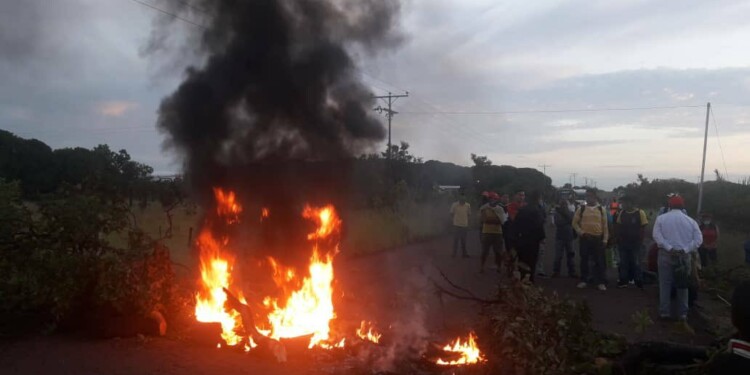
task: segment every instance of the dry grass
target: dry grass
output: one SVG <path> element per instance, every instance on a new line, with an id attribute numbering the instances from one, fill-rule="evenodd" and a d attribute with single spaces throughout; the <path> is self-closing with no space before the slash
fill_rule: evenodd
<path id="1" fill-rule="evenodd" d="M 361 255 L 389 249 L 435 236 L 445 232 L 447 225 L 447 208 L 438 205 L 422 204 L 414 204 L 400 210 L 394 210 L 388 209 L 355 211 L 348 215 L 349 220 L 346 224 L 346 234 L 342 244 L 342 252 L 349 255 Z"/>
<path id="2" fill-rule="evenodd" d="M 345 213 L 344 236 L 341 246 L 342 255 L 353 256 L 381 251 L 435 236 L 446 231 L 447 225 L 447 208 L 441 205 L 421 204 L 411 204 L 398 210 L 388 209 L 377 209 L 359 210 Z M 189 231 L 192 226 L 194 239 L 200 226 L 200 209 L 195 213 L 180 207 L 173 211 L 173 221 L 172 236 L 163 240 L 171 252 L 172 258 L 175 262 L 190 266 L 193 261 L 190 257 Z M 164 238 L 167 225 L 167 218 L 159 204 L 152 204 L 143 209 L 137 207 L 133 210 L 139 227 L 154 238 Z M 112 237 L 113 242 L 124 241 L 124 238 Z"/>

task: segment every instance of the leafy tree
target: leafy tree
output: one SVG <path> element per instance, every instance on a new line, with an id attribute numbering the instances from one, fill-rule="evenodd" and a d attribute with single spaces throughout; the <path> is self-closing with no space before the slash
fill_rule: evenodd
<path id="1" fill-rule="evenodd" d="M 403 162 L 408 163 L 422 163 L 423 159 L 421 157 L 417 157 L 413 155 L 409 152 L 409 144 L 401 140 L 400 145 L 391 145 L 390 154 L 393 161 Z M 386 146 L 386 150 L 380 155 L 384 158 L 388 158 L 388 149 Z"/>
<path id="2" fill-rule="evenodd" d="M 473 153 L 470 155 L 475 167 L 485 167 L 490 166 L 492 165 L 492 161 L 490 160 L 489 160 L 487 156 L 479 156 Z"/>

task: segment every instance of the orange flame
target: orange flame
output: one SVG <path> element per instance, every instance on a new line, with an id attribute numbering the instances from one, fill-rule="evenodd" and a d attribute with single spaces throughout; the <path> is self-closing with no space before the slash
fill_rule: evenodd
<path id="1" fill-rule="evenodd" d="M 328 205 L 318 209 L 314 209 L 307 205 L 303 211 L 303 217 L 314 221 L 319 226 L 315 232 L 308 234 L 307 240 L 324 239 L 336 232 L 340 231 L 341 221 L 332 205 Z"/>
<path id="2" fill-rule="evenodd" d="M 242 206 L 237 202 L 235 193 L 231 191 L 226 192 L 220 188 L 214 188 L 214 193 L 217 205 L 217 215 L 226 219 L 227 223 L 232 224 L 239 221 L 239 215 L 242 211 Z"/>
<path id="3" fill-rule="evenodd" d="M 329 323 L 335 316 L 332 300 L 333 265 L 331 256 L 321 257 L 314 248 L 309 267 L 309 276 L 304 278 L 298 290 L 292 292 L 281 306 L 277 299 L 267 297 L 263 303 L 272 310 L 267 317 L 271 327 L 267 335 L 273 339 L 297 337 L 313 334 L 308 347 L 313 347 L 329 340 Z M 281 288 L 287 283 L 298 280 L 293 269 L 282 267 L 272 260 L 271 265 L 275 268 L 275 274 L 283 276 L 274 278 Z"/>
<path id="4" fill-rule="evenodd" d="M 461 338 L 456 339 L 452 346 L 449 344 L 442 349 L 447 352 L 458 353 L 462 354 L 459 359 L 450 361 L 443 361 L 442 359 L 438 359 L 436 363 L 439 365 L 457 365 L 474 364 L 486 361 L 485 360 L 480 351 L 476 343 L 476 338 L 475 333 L 471 332 L 466 342 L 461 342 Z"/>
<path id="5" fill-rule="evenodd" d="M 260 221 L 263 222 L 264 220 L 265 219 L 269 217 L 269 209 L 264 207 L 261 210 L 261 216 Z"/>
<path id="6" fill-rule="evenodd" d="M 331 244 L 320 245 L 318 241 L 340 232 L 341 221 L 332 205 L 319 208 L 305 207 L 302 216 L 314 221 L 319 228 L 307 237 L 312 243 L 312 253 L 308 267 L 308 275 L 302 277 L 295 269 L 281 265 L 273 258 L 268 259 L 274 271 L 273 280 L 283 293 L 282 298 L 264 297 L 263 304 L 268 308 L 267 323 L 255 328 L 262 334 L 273 339 L 290 338 L 311 335 L 308 347 L 341 348 L 345 345 L 345 340 L 333 341 L 330 335 L 330 323 L 335 317 L 333 302 L 333 257 L 337 250 L 337 239 Z M 232 288 L 231 272 L 235 259 L 224 250 L 229 240 L 217 241 L 207 227 L 201 233 L 197 242 L 200 251 L 201 271 L 201 288 L 196 296 L 196 319 L 203 322 L 220 322 L 223 330 L 222 337 L 229 346 L 241 344 L 244 338 L 236 333 L 242 331 L 241 318 L 237 311 L 225 311 L 224 304 L 227 298 L 222 288 L 229 288 L 245 304 L 241 292 Z M 216 188 L 217 214 L 229 224 L 236 223 L 242 208 L 236 201 L 235 194 Z M 247 352 L 257 345 L 249 338 L 243 349 Z M 267 217 L 269 213 L 264 207 L 261 217 Z"/>
<path id="7" fill-rule="evenodd" d="M 362 320 L 360 327 L 356 332 L 359 337 L 364 340 L 373 342 L 374 343 L 379 343 L 379 340 L 382 335 L 376 332 L 372 326 L 372 323 Z"/>
<path id="8" fill-rule="evenodd" d="M 231 270 L 233 263 L 233 258 L 220 252 L 221 246 L 207 229 L 199 234 L 198 243 L 201 253 L 200 263 L 202 287 L 196 295 L 196 304 L 195 315 L 197 320 L 201 322 L 220 322 L 222 327 L 222 337 L 229 346 L 237 345 L 243 339 L 235 333 L 241 325 L 239 312 L 235 311 L 226 311 L 223 306 L 228 297 L 222 288 L 231 286 Z M 237 291 L 239 300 L 244 300 L 241 292 Z"/>

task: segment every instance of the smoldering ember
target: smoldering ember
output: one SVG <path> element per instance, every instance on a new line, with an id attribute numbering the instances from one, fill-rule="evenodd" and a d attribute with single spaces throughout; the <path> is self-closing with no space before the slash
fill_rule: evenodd
<path id="1" fill-rule="evenodd" d="M 750 204 L 745 109 L 736 99 L 750 95 L 744 43 L 749 37 L 741 1 L 701 4 L 535 2 L 530 3 L 442 0 L 124 0 L 105 2 L 27 0 L 0 2 L 0 268 L 0 366 L 2 374 L 491 374 L 514 375 L 601 374 L 750 374 L 750 238 L 745 203 Z"/>

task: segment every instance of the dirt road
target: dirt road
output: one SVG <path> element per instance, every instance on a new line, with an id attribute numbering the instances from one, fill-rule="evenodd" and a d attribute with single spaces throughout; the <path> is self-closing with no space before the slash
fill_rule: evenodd
<path id="1" fill-rule="evenodd" d="M 407 342 L 410 337 L 425 336 L 436 342 L 447 342 L 457 336 L 467 334 L 477 323 L 479 308 L 475 303 L 444 297 L 441 301 L 434 292 L 431 280 L 440 278 L 437 268 L 441 270 L 455 283 L 472 290 L 479 296 L 491 297 L 496 289 L 499 277 L 494 270 L 480 274 L 478 237 L 476 233 L 469 233 L 470 258 L 452 258 L 450 254 L 450 239 L 443 238 L 364 257 L 348 259 L 342 256 L 335 265 L 337 288 L 342 294 L 336 304 L 339 325 L 351 329 L 362 320 L 372 320 L 390 341 Z M 213 374 L 272 374 L 333 372 L 327 365 L 302 357 L 291 357 L 287 364 L 277 364 L 250 354 L 206 348 L 176 337 L 145 339 L 88 340 L 65 337 L 38 337 L 0 343 L 0 367 L 2 374 Z M 645 290 L 612 288 L 604 293 L 593 288 L 575 289 L 576 280 L 565 278 L 537 280 L 547 290 L 587 301 L 592 309 L 595 327 L 600 330 L 622 334 L 631 340 L 648 339 L 676 341 L 684 343 L 705 343 L 711 338 L 700 329 L 701 323 L 693 320 L 697 333 L 692 335 L 676 331 L 672 325 L 656 323 L 643 335 L 636 334 L 630 317 L 637 311 L 646 310 L 656 322 L 657 286 L 647 286 Z M 547 272 L 551 272 L 553 256 L 552 247 L 549 243 L 544 258 Z M 610 282 L 614 283 L 614 272 L 610 269 Z"/>

